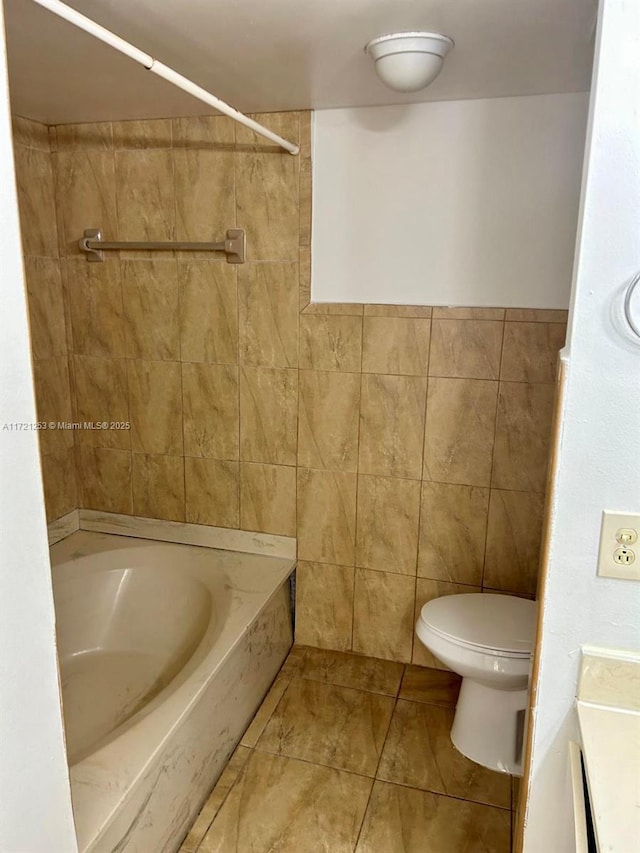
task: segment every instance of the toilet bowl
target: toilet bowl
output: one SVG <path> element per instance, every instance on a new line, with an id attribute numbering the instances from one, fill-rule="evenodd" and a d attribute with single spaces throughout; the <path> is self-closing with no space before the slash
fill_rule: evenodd
<path id="1" fill-rule="evenodd" d="M 470 759 L 486 767 L 515 775 L 522 775 L 522 749 L 524 714 L 527 704 L 527 689 L 535 632 L 536 606 L 534 602 L 512 596 L 483 593 L 442 596 L 428 602 L 423 606 L 416 624 L 416 636 L 436 658 L 463 678 L 450 737 L 457 749 Z"/>

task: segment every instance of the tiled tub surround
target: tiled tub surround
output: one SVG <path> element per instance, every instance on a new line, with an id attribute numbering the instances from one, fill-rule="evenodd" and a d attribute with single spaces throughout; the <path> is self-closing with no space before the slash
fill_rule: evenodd
<path id="1" fill-rule="evenodd" d="M 517 789 L 508 776 L 483 769 L 458 753 L 449 740 L 449 730 L 459 687 L 459 677 L 449 673 L 343 653 L 295 646 L 249 729 L 182 844 L 181 853 L 219 853 L 276 850 L 286 853 L 421 853 L 427 850 L 439 853 L 509 853 L 511 846 L 511 813 Z"/>
<path id="2" fill-rule="evenodd" d="M 21 223 L 22 243 L 30 324 L 31 347 L 38 417 L 43 422 L 73 421 L 74 405 L 69 367 L 71 349 L 65 310 L 64 290 L 58 240 L 55 185 L 48 126 L 15 117 L 13 126 L 16 176 Z M 76 476 L 74 437 L 69 431 L 47 430 L 39 433 L 47 520 L 52 521 L 74 510 L 79 504 Z"/>
<path id="3" fill-rule="evenodd" d="M 176 850 L 279 669 L 292 643 L 288 579 L 294 560 L 150 541 L 79 530 L 51 548 L 62 688 L 76 830 L 80 851 Z"/>
<path id="4" fill-rule="evenodd" d="M 303 643 L 395 660 L 434 665 L 427 652 L 412 641 L 416 610 L 431 596 L 487 589 L 529 595 L 535 593 L 545 474 L 557 352 L 564 342 L 566 311 L 310 304 L 310 171 L 308 114 L 287 113 L 262 116 L 269 127 L 302 144 L 301 158 L 274 150 L 223 117 L 63 126 L 52 131 L 60 253 L 66 299 L 73 409 L 76 420 L 131 420 L 132 431 L 74 433 L 81 507 L 296 537 L 299 545 L 297 640 Z M 112 256 L 103 264 L 88 264 L 77 252 L 77 237 L 90 225 L 117 239 L 209 239 L 230 226 L 247 230 L 248 262 L 239 267 L 197 256 Z"/>

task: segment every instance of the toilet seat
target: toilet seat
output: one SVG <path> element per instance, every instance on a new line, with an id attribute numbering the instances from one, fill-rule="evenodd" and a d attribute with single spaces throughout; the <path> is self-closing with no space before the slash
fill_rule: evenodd
<path id="1" fill-rule="evenodd" d="M 421 609 L 420 619 L 429 630 L 444 639 L 469 650 L 480 651 L 500 657 L 519 658 L 531 658 L 535 634 L 536 606 L 534 602 L 513 596 L 482 593 L 472 593 L 439 597 L 428 602 Z"/>

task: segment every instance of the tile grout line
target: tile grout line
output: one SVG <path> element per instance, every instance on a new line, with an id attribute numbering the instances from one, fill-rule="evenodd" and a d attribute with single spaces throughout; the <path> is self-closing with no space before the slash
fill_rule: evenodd
<path id="1" fill-rule="evenodd" d="M 491 504 L 491 492 L 493 488 L 493 479 L 495 460 L 497 431 L 500 400 L 500 385 L 503 366 L 505 332 L 506 328 L 506 313 L 503 325 L 498 374 L 498 382 L 494 420 L 493 439 L 491 459 L 491 469 L 489 479 L 489 500 L 487 508 L 487 518 L 484 533 L 484 545 L 483 560 L 481 582 L 481 590 L 484 590 L 487 558 L 489 523 Z"/>
<path id="2" fill-rule="evenodd" d="M 427 420 L 430 379 L 431 353 L 433 345 L 433 311 L 432 316 L 429 320 L 429 348 L 425 375 L 426 381 L 424 412 L 424 427 L 423 431 L 419 503 L 418 512 L 418 523 L 416 549 L 416 555 L 413 610 L 412 619 L 411 654 L 411 661 L 413 665 L 416 649 L 416 641 L 415 628 L 418 590 L 419 566 L 423 517 L 423 502 L 425 485 L 425 465 L 427 434 Z"/>
<path id="3" fill-rule="evenodd" d="M 194 848 L 193 853 L 198 853 L 215 821 L 219 815 L 231 793 L 235 789 L 236 785 L 244 773 L 251 756 L 248 756 L 246 761 L 229 787 L 213 817 L 207 827 L 200 840 Z M 237 752 L 239 748 L 247 749 L 253 753 L 253 748 L 244 746 L 238 743 L 222 771 L 203 806 L 207 803 L 210 797 L 212 796 L 224 773 L 228 768 L 232 758 Z M 182 846 L 176 853 L 182 853 Z M 193 827 L 195 820 L 187 834 Z"/>
<path id="4" fill-rule="evenodd" d="M 353 650 L 353 644 L 355 624 L 356 592 L 357 553 L 358 531 L 358 503 L 360 479 L 360 451 L 362 416 L 363 363 L 364 347 L 364 311 L 360 319 L 360 360 L 359 383 L 358 414 L 358 427 L 356 457 L 356 482 L 354 516 L 354 536 L 353 569 L 353 593 L 351 613 L 351 639 L 349 645 L 352 652 Z"/>
<path id="5" fill-rule="evenodd" d="M 367 813 L 369 809 L 374 788 L 378 780 L 378 776 L 380 765 L 391 727 L 399 699 L 398 699 L 406 668 L 404 664 L 402 673 L 393 706 L 378 759 L 376 763 L 373 780 L 365 808 L 354 848 L 354 852 L 357 849 L 365 822 Z"/>

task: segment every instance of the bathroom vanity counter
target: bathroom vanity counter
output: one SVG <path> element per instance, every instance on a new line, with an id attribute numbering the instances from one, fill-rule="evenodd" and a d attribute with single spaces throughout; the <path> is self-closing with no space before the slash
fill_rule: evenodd
<path id="1" fill-rule="evenodd" d="M 579 701 L 577 705 L 591 809 L 599 851 L 609 853 L 628 853 L 640 843 L 640 714 L 629 710 L 593 705 Z"/>
<path id="2" fill-rule="evenodd" d="M 577 709 L 591 811 L 599 853 L 629 853 L 640 845 L 640 709 L 640 687 L 638 662 L 621 656 L 616 659 L 591 651 L 584 655 Z"/>

